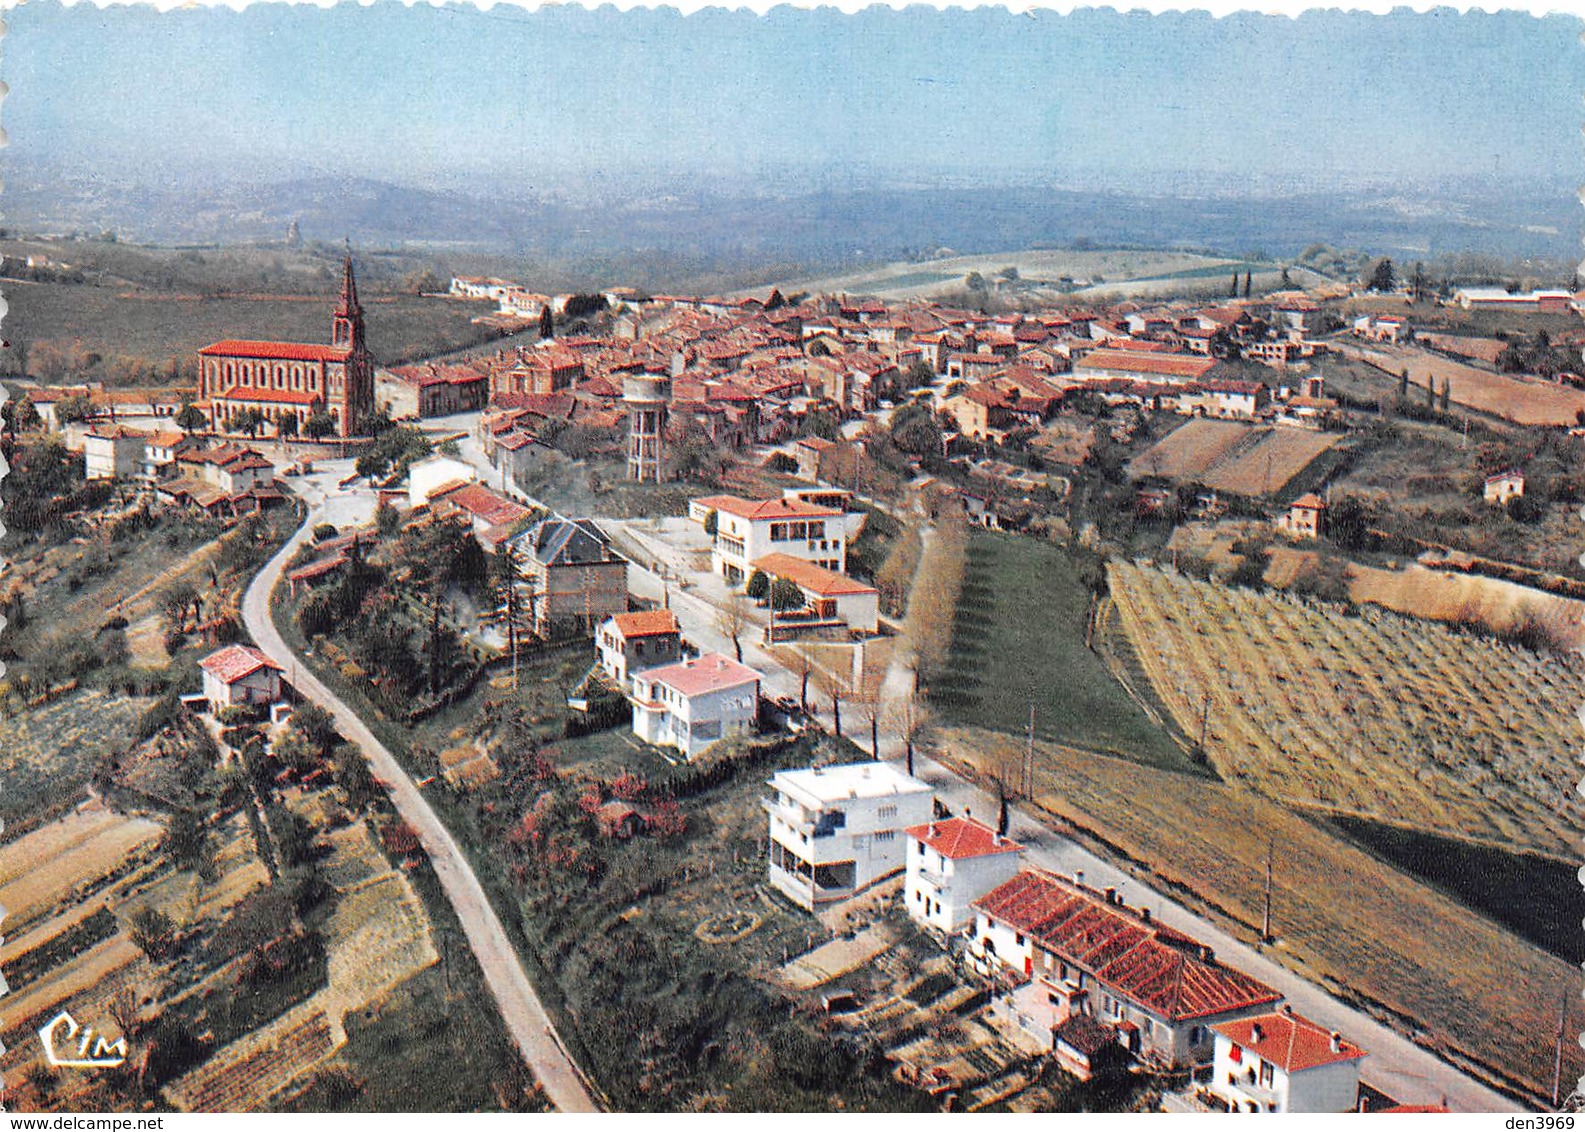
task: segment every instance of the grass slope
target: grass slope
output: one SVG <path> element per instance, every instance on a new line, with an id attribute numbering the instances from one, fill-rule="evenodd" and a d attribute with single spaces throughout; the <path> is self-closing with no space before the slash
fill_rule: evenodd
<path id="1" fill-rule="evenodd" d="M 1062 548 L 1036 540 L 976 529 L 971 532 L 966 580 L 956 616 L 947 673 L 930 689 L 930 698 L 943 717 L 950 722 L 1018 733 L 1027 730 L 1030 702 L 1035 704 L 1037 738 L 1105 751 L 1154 765 L 1184 768 L 1187 761 L 1163 730 L 1154 725 L 1084 644 L 1091 592 L 1081 577 L 1079 559 Z"/>

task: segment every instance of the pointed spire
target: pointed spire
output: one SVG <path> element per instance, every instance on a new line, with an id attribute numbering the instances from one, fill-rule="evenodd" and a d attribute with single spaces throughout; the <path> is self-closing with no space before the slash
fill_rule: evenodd
<path id="1" fill-rule="evenodd" d="M 344 276 L 339 305 L 336 314 L 340 317 L 354 317 L 362 313 L 358 301 L 349 239 L 346 246 L 344 262 Z"/>

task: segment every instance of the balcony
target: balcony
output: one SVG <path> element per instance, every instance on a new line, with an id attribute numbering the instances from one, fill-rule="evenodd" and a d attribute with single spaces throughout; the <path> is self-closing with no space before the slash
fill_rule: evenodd
<path id="1" fill-rule="evenodd" d="M 816 824 L 813 816 L 801 806 L 795 804 L 783 805 L 774 797 L 762 796 L 760 800 L 761 807 L 772 817 L 779 820 L 795 831 L 805 836 L 809 836 L 815 833 Z"/>

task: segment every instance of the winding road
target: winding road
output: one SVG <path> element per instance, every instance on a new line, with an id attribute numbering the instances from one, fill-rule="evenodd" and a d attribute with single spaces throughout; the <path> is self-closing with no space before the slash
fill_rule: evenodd
<path id="1" fill-rule="evenodd" d="M 398 814 L 416 830 L 446 896 L 456 914 L 513 1041 L 551 1103 L 561 1112 L 599 1112 L 599 1107 L 577 1067 L 565 1051 L 497 915 L 460 847 L 394 756 L 347 705 L 317 679 L 277 632 L 269 611 L 269 599 L 287 564 L 324 514 L 314 506 L 303 525 L 251 582 L 243 601 L 243 622 L 258 647 L 287 670 L 297 691 L 331 713 L 341 734 L 361 749 L 378 779 L 385 783 Z"/>

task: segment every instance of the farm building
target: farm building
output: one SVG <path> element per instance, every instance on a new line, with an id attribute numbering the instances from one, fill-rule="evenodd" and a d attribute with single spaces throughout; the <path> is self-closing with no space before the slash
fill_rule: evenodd
<path id="1" fill-rule="evenodd" d="M 861 763 L 781 771 L 768 782 L 775 794 L 764 803 L 769 815 L 769 878 L 773 887 L 806 910 L 850 898 L 905 868 L 905 831 L 929 821 L 934 799 L 932 787 L 881 762 Z"/>
<path id="2" fill-rule="evenodd" d="M 281 699 L 281 666 L 257 649 L 247 645 L 233 644 L 212 653 L 200 662 L 204 696 L 214 711 L 230 706 L 270 704 Z"/>
<path id="3" fill-rule="evenodd" d="M 126 480 L 135 477 L 143 470 L 148 434 L 117 424 L 92 426 L 84 435 L 83 446 L 85 465 L 85 478 L 89 480 Z"/>
<path id="4" fill-rule="evenodd" d="M 757 721 L 760 673 L 718 653 L 633 673 L 633 733 L 644 742 L 676 748 L 689 760 L 720 739 L 749 732 Z"/>
<path id="5" fill-rule="evenodd" d="M 910 916 L 926 926 L 952 935 L 973 924 L 972 902 L 1016 875 L 1024 847 L 972 819 L 955 817 L 907 829 L 904 902 Z"/>
<path id="6" fill-rule="evenodd" d="M 1483 495 L 1485 502 L 1505 506 L 1510 500 L 1523 496 L 1525 491 L 1525 479 L 1521 472 L 1511 469 L 1487 477 L 1484 482 Z"/>
<path id="7" fill-rule="evenodd" d="M 1327 503 L 1314 493 L 1306 493 L 1291 503 L 1286 513 L 1278 518 L 1277 530 L 1296 538 L 1317 539 L 1324 533 Z"/>
<path id="8" fill-rule="evenodd" d="M 1007 1005 L 1025 1031 L 1049 1032 L 1075 1014 L 1089 1014 L 1116 1031 L 1120 1043 L 1142 1060 L 1177 1068 L 1208 1063 L 1213 1056 L 1212 1026 L 1268 1011 L 1280 1001 L 1282 995 L 1256 980 L 1218 962 L 1209 947 L 1155 921 L 1148 909 L 1130 908 L 1114 889 L 1096 890 L 1084 885 L 1080 874 L 1071 879 L 1039 870 L 1026 870 L 974 902 L 976 920 L 969 954 L 971 962 L 987 975 L 1001 973 L 1021 981 Z"/>
<path id="9" fill-rule="evenodd" d="M 1216 1025 L 1211 1092 L 1234 1112 L 1352 1112 L 1358 1103 L 1360 1063 L 1367 1051 L 1286 1007 L 1282 1010 Z"/>
<path id="10" fill-rule="evenodd" d="M 680 626 L 674 613 L 667 609 L 624 613 L 614 614 L 601 623 L 596 639 L 599 662 L 603 671 L 625 692 L 631 690 L 631 674 L 673 662 L 681 657 Z"/>

